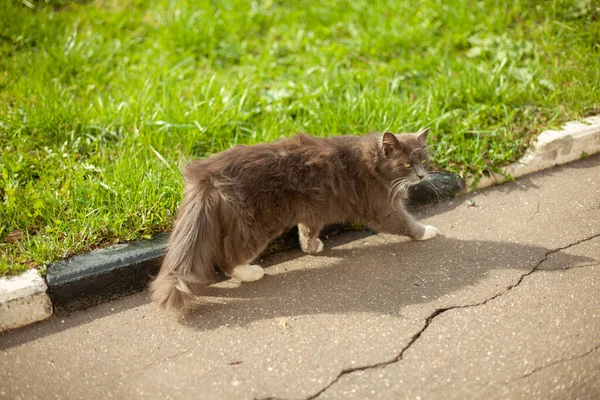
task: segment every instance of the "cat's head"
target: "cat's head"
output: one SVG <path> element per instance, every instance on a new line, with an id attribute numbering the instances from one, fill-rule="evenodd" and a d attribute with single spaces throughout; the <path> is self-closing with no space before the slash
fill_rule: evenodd
<path id="1" fill-rule="evenodd" d="M 402 182 L 406 184 L 414 184 L 419 182 L 427 177 L 427 171 L 430 163 L 430 159 L 427 146 L 427 138 L 429 131 L 429 127 L 416 134 L 395 134 L 388 132 L 384 133 L 380 141 L 380 156 L 378 166 L 378 170 L 385 178 L 391 182 Z"/>

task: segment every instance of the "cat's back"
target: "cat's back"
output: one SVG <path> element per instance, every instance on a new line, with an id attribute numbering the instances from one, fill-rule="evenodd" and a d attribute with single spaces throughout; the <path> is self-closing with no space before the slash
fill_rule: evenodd
<path id="1" fill-rule="evenodd" d="M 316 169 L 320 166 L 332 166 L 331 163 L 335 163 L 340 153 L 341 142 L 339 138 L 324 138 L 303 134 L 297 134 L 289 138 L 279 140 L 275 142 L 252 145 L 238 145 L 213 155 L 206 159 L 192 161 L 186 168 L 185 173 L 186 177 L 204 177 L 208 175 L 213 175 L 236 177 L 241 177 L 250 174 L 258 174 L 270 176 L 287 175 L 300 172 L 308 168 Z"/>

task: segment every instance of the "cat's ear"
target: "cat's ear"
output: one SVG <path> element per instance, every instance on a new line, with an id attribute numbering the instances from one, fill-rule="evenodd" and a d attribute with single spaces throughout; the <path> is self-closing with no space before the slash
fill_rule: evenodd
<path id="1" fill-rule="evenodd" d="M 400 148 L 400 143 L 396 136 L 393 133 L 389 132 L 385 132 L 382 139 L 382 148 L 384 152 L 385 155 L 388 156 L 396 149 Z"/>
<path id="2" fill-rule="evenodd" d="M 428 134 L 429 134 L 430 128 L 425 128 L 424 130 L 420 131 L 417 135 L 417 139 L 424 144 L 426 143 Z"/>

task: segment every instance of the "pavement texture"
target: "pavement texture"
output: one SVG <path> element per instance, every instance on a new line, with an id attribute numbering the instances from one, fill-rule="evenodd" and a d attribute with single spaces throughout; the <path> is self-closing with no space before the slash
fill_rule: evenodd
<path id="1" fill-rule="evenodd" d="M 228 280 L 211 287 L 183 317 L 176 318 L 155 309 L 144 292 L 0 335 L 0 398 L 18 399 L 55 398 L 292 399 L 402 398 L 421 399 L 486 398 L 600 399 L 600 156 L 573 163 L 417 212 L 422 222 L 437 226 L 443 235 L 426 242 L 414 242 L 398 237 L 351 232 L 325 240 L 326 250 L 318 256 L 307 256 L 296 250 L 265 258 L 266 276 L 262 281 L 240 285 Z"/>

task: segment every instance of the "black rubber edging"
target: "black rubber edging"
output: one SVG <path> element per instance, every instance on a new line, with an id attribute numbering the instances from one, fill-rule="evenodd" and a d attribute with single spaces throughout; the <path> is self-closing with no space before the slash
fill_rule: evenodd
<path id="1" fill-rule="evenodd" d="M 117 245 L 67 258 L 49 266 L 45 277 L 48 285 L 48 291 L 55 313 L 60 314 L 91 307 L 117 298 L 144 290 L 151 278 L 158 273 L 167 244 L 168 234 L 160 234 L 151 239 Z M 413 207 L 423 206 L 453 198 L 464 190 L 464 182 L 458 175 L 440 171 L 429 178 L 438 190 L 433 189 L 429 183 L 422 183 L 409 188 L 407 203 Z M 263 253 L 261 257 L 266 255 L 299 247 L 297 228 L 293 228 L 272 242 Z M 364 229 L 360 226 L 339 224 L 326 227 L 320 236 L 332 236 L 348 230 Z"/>
<path id="2" fill-rule="evenodd" d="M 58 314 L 91 307 L 110 300 L 141 291 L 146 287 L 151 276 L 155 276 L 159 270 L 167 243 L 168 234 L 160 234 L 151 239 L 112 246 L 99 250 L 74 256 L 58 262 L 47 268 L 46 280 L 48 287 L 48 294 L 54 307 L 54 312 Z"/>

